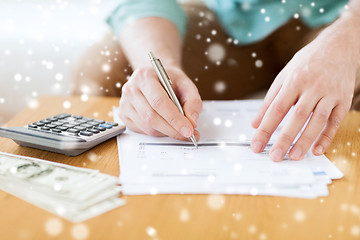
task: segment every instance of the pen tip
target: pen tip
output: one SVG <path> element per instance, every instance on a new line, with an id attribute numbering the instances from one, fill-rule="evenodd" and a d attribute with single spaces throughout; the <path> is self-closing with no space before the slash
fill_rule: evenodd
<path id="1" fill-rule="evenodd" d="M 197 149 L 198 149 L 198 145 L 194 136 L 193 134 L 190 138 L 190 139 L 193 143 L 196 148 Z"/>

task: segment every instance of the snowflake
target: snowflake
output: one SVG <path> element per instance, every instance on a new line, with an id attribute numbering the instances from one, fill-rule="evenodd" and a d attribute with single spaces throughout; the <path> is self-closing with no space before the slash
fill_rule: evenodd
<path id="1" fill-rule="evenodd" d="M 55 76 L 55 79 L 58 81 L 62 81 L 64 77 L 63 78 L 63 74 L 59 73 L 58 72 Z"/>
<path id="2" fill-rule="evenodd" d="M 89 235 L 89 230 L 87 226 L 88 225 L 82 224 L 77 224 L 73 226 L 71 230 L 71 234 L 74 239 L 87 239 Z"/>
<path id="3" fill-rule="evenodd" d="M 69 109 L 71 107 L 71 103 L 68 101 L 64 101 L 63 104 L 63 108 L 65 109 Z"/>
<path id="4" fill-rule="evenodd" d="M 209 195 L 207 198 L 207 204 L 210 209 L 214 210 L 218 210 L 222 208 L 224 208 L 223 207 L 225 203 L 225 197 L 222 195 Z"/>
<path id="5" fill-rule="evenodd" d="M 218 81 L 214 84 L 214 88 L 215 92 L 219 93 L 219 94 L 224 92 L 226 89 L 226 83 L 224 81 L 220 80 Z"/>
<path id="6" fill-rule="evenodd" d="M 88 95 L 84 93 L 85 94 L 82 94 L 80 98 L 82 99 L 80 100 L 84 102 L 88 101 Z"/>
<path id="7" fill-rule="evenodd" d="M 110 71 L 111 70 L 111 66 L 109 64 L 105 63 L 103 65 L 102 63 L 101 70 L 105 73 L 106 73 Z"/>
<path id="8" fill-rule="evenodd" d="M 18 73 L 14 75 L 15 82 L 16 81 L 18 82 L 22 80 L 22 75 Z"/>
<path id="9" fill-rule="evenodd" d="M 151 226 L 148 226 L 146 229 L 147 234 L 151 237 L 153 237 L 157 235 L 157 232 L 155 228 Z"/>
<path id="10" fill-rule="evenodd" d="M 297 210 L 294 214 L 294 220 L 298 222 L 303 222 L 305 219 L 305 213 L 303 211 L 299 210 Z"/>
<path id="11" fill-rule="evenodd" d="M 225 127 L 230 128 L 232 125 L 232 121 L 230 120 L 226 120 L 224 123 Z"/>
<path id="12" fill-rule="evenodd" d="M 256 226 L 254 225 L 250 225 L 248 230 L 250 234 L 254 234 L 257 230 Z"/>
<path id="13" fill-rule="evenodd" d="M 45 223 L 45 230 L 48 235 L 52 236 L 56 236 L 60 234 L 63 230 L 63 226 L 62 221 L 57 218 L 49 218 Z"/>
<path id="14" fill-rule="evenodd" d="M 206 52 L 208 53 L 207 55 L 209 60 L 212 62 L 216 63 L 217 61 L 221 61 L 225 58 L 226 52 L 224 46 L 218 43 L 212 43 L 214 44 L 210 44 L 210 45 Z"/>
<path id="15" fill-rule="evenodd" d="M 258 59 L 258 60 L 255 61 L 255 65 L 257 68 L 261 68 L 263 65 L 263 61 Z"/>
<path id="16" fill-rule="evenodd" d="M 189 221 L 190 217 L 189 211 L 187 209 L 183 208 L 180 212 L 179 217 L 180 221 L 185 222 Z"/>
<path id="17" fill-rule="evenodd" d="M 28 107 L 32 109 L 34 109 L 38 108 L 39 104 L 37 100 L 33 99 L 28 102 Z"/>

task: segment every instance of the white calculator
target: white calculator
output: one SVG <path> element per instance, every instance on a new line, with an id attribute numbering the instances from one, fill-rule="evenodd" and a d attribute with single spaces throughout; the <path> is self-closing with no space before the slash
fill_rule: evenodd
<path id="1" fill-rule="evenodd" d="M 117 123 L 80 116 L 62 113 L 27 125 L 23 127 L 0 127 L 0 136 L 14 140 L 18 145 L 29 147 L 50 151 L 71 156 L 76 156 L 105 141 L 122 133 L 125 131 L 125 126 Z"/>

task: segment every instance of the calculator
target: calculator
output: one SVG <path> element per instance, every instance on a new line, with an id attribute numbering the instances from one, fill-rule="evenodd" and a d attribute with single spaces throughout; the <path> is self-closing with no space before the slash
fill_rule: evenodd
<path id="1" fill-rule="evenodd" d="M 64 113 L 62 113 L 27 125 L 23 127 L 0 127 L 0 136 L 12 139 L 18 144 L 22 146 L 35 148 L 72 156 L 76 156 L 109 139 L 118 135 L 119 135 L 125 131 L 125 126 L 114 122 L 109 122 L 97 119 Z"/>

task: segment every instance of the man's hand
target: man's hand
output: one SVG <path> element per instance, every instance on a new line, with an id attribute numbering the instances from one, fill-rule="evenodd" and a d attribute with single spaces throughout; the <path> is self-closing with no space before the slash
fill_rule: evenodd
<path id="1" fill-rule="evenodd" d="M 326 29 L 318 38 L 299 51 L 279 74 L 268 91 L 261 109 L 252 124 L 257 130 L 253 138 L 251 146 L 254 152 L 262 152 L 273 133 L 293 105 L 294 107 L 277 140 L 270 151 L 270 156 L 273 161 L 281 161 L 291 146 L 295 138 L 309 118 L 308 124 L 297 141 L 290 150 L 289 155 L 291 159 L 296 160 L 302 159 L 310 147 L 315 142 L 312 150 L 314 154 L 319 155 L 323 154 L 330 144 L 350 107 L 354 90 L 355 78 L 358 67 L 358 46 L 351 44 L 354 39 L 347 39 L 352 36 L 334 28 L 330 30 Z"/>
<path id="2" fill-rule="evenodd" d="M 184 110 L 186 117 L 181 114 L 162 86 L 153 68 L 151 67 L 145 67 L 135 70 L 128 82 L 123 87 L 122 92 L 122 96 L 120 100 L 120 117 L 127 127 L 136 132 L 143 133 L 153 136 L 169 136 L 176 139 L 187 140 L 193 133 L 198 141 L 200 136 L 198 131 L 194 130 L 197 124 L 198 118 L 202 108 L 202 101 L 195 85 L 179 68 L 166 66 L 166 70 L 173 83 L 174 90 Z"/>

